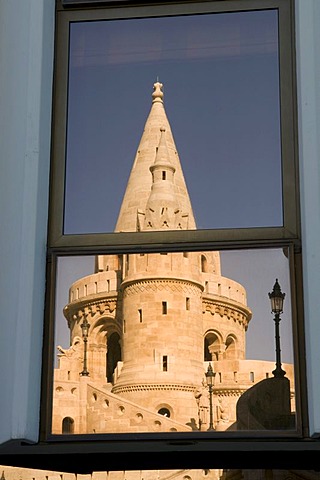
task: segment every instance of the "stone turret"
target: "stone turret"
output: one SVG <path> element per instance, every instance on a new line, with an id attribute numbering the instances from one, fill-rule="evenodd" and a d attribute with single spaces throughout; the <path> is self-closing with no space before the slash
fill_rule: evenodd
<path id="1" fill-rule="evenodd" d="M 121 288 L 123 292 L 123 320 L 124 324 L 123 343 L 123 368 L 111 391 L 157 412 L 164 408 L 170 418 L 186 423 L 197 417 L 197 408 L 194 396 L 195 387 L 203 377 L 202 295 L 203 290 L 198 253 L 191 253 L 186 256 L 182 253 L 174 253 L 160 254 L 130 255 Z"/>
<path id="2" fill-rule="evenodd" d="M 227 407 L 228 415 L 224 414 L 223 425 L 215 412 L 215 423 L 223 430 L 235 421 L 235 403 L 250 384 L 248 369 L 253 368 L 245 364 L 245 334 L 252 314 L 246 303 L 245 288 L 231 279 L 221 276 L 220 252 L 208 251 L 203 252 L 176 252 L 142 253 L 123 255 L 97 255 L 94 273 L 78 280 L 70 288 L 69 302 L 63 311 L 70 329 L 71 347 L 67 350 L 60 349 L 60 368 L 55 371 L 54 422 L 53 432 L 59 433 L 65 419 L 68 426 L 73 419 L 75 433 L 98 432 L 181 431 L 206 427 L 208 416 L 207 390 L 202 386 L 209 360 L 216 369 L 218 381 L 214 391 L 220 396 L 213 409 L 220 412 Z M 156 81 L 152 97 L 152 104 L 138 148 L 121 206 L 115 231 L 133 232 L 138 231 L 188 230 L 197 228 L 180 161 L 164 107 L 162 84 Z M 87 346 L 87 366 L 90 376 L 79 378 L 83 360 L 82 324 L 85 319 L 90 325 Z M 63 397 L 65 388 L 71 392 L 68 402 Z"/>

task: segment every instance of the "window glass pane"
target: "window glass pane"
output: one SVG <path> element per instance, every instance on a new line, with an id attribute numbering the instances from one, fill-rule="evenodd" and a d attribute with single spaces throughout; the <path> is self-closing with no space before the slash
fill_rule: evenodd
<path id="1" fill-rule="evenodd" d="M 296 417 L 291 300 L 288 253 L 286 248 L 229 251 L 181 252 L 135 254 L 58 257 L 55 318 L 56 334 L 52 421 L 52 434 L 194 432 L 222 432 L 287 430 L 296 431 Z M 276 281 L 285 295 L 283 312 L 272 314 L 270 296 Z"/>
<path id="2" fill-rule="evenodd" d="M 64 234 L 160 229 L 278 227 L 283 225 L 279 91 L 278 26 L 277 9 L 271 10 L 70 23 L 70 38 Z M 148 217 L 151 186 L 157 182 L 163 185 L 172 182 L 175 186 L 174 198 L 164 203 L 161 222 Z M 125 218 L 119 223 L 120 206 L 123 211 L 135 216 L 133 225 Z M 158 86 L 156 97 L 151 97 L 153 82 L 163 82 L 163 98 Z M 180 213 L 166 219 L 166 208 Z M 128 180 L 133 163 L 137 169 L 135 175 Z M 159 105 L 163 101 L 165 109 L 159 117 Z"/>

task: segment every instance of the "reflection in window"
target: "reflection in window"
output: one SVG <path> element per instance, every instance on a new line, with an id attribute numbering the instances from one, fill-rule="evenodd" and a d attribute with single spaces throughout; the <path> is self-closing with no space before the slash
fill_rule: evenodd
<path id="1" fill-rule="evenodd" d="M 217 252 L 206 251 L 207 271 L 202 271 L 202 252 L 189 252 L 187 257 L 181 252 L 167 252 L 168 262 L 162 262 L 160 253 L 130 254 L 129 268 L 119 271 L 119 262 L 114 263 L 115 269 L 95 270 L 94 265 L 108 264 L 90 257 L 59 257 L 57 266 L 56 331 L 57 360 L 54 379 L 53 434 L 62 431 L 57 419 L 76 415 L 78 397 L 74 397 L 72 404 L 66 403 L 64 396 L 57 391 L 57 386 L 68 393 L 70 378 L 73 388 L 87 388 L 86 399 L 96 398 L 93 411 L 91 400 L 87 407 L 87 418 L 80 421 L 79 432 L 114 433 L 144 431 L 154 431 L 154 424 L 162 432 L 179 431 L 207 430 L 209 418 L 208 389 L 205 376 L 210 362 L 215 373 L 213 389 L 213 423 L 216 430 L 241 430 L 294 429 L 295 409 L 294 378 L 290 301 L 290 282 L 288 257 L 281 248 L 218 252 L 221 262 L 213 262 L 217 257 Z M 285 378 L 274 378 L 275 360 L 274 323 L 268 296 L 277 277 L 286 295 L 280 328 L 281 338 L 281 353 Z M 87 349 L 90 376 L 88 384 L 79 385 L 79 373 L 83 370 L 84 350 L 81 326 L 86 318 L 89 323 Z M 171 405 L 178 426 L 169 416 L 159 423 L 150 405 Z M 121 279 L 117 289 L 109 289 L 106 280 L 114 275 Z M 110 416 L 108 423 L 99 422 L 107 402 Z M 142 408 L 145 413 L 143 425 L 133 420 Z M 186 299 L 193 304 L 193 315 L 187 315 L 185 309 Z M 137 312 L 142 311 L 143 304 L 143 323 L 137 323 Z M 79 298 L 72 301 L 72 292 L 79 289 Z M 124 421 L 119 422 L 119 404 Z M 98 283 L 98 294 L 90 287 Z M 229 413 L 222 416 L 222 408 Z M 162 300 L 164 292 L 167 300 Z"/>
<path id="2" fill-rule="evenodd" d="M 295 429 L 295 417 L 289 261 L 281 248 L 209 251 L 207 247 L 182 253 L 173 243 L 169 252 L 137 252 L 133 232 L 165 238 L 164 231 L 216 228 L 279 227 L 283 225 L 279 92 L 278 17 L 276 9 L 260 11 L 158 17 L 70 23 L 70 42 L 64 234 L 106 232 L 129 233 L 133 253 L 114 254 L 114 244 L 107 254 L 95 250 L 95 258 L 58 256 L 56 296 L 56 345 L 58 352 L 53 384 L 68 389 L 66 371 L 84 398 L 97 400 L 84 408 L 79 423 L 79 433 L 101 433 L 172 432 Z M 282 360 L 285 364 L 286 378 L 273 376 L 275 359 L 274 328 L 268 296 L 276 277 L 286 294 L 286 308 L 281 325 Z M 77 411 L 79 404 L 66 405 L 62 395 L 54 394 L 52 433 L 59 433 L 61 419 Z M 156 61 L 166 87 L 157 79 L 149 96 L 150 73 Z M 167 105 L 179 139 L 181 161 L 166 111 Z M 159 417 L 156 405 L 170 405 L 172 416 Z M 144 127 L 136 113 L 144 110 L 147 101 L 150 108 Z M 90 367 L 87 383 L 79 374 L 87 361 Z M 206 375 L 211 367 L 213 374 L 209 389 Z M 135 420 L 142 410 L 145 416 L 139 426 Z M 106 403 L 108 407 L 108 419 L 103 421 Z M 87 196 L 88 185 L 95 185 Z M 158 243 L 164 251 L 166 241 Z"/>

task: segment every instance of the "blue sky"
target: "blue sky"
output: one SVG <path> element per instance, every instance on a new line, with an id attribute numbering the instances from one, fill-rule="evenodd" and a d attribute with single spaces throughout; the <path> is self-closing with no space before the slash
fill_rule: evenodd
<path id="1" fill-rule="evenodd" d="M 153 85 L 157 78 L 164 84 L 165 107 L 175 139 L 192 203 L 198 228 L 232 228 L 282 225 L 281 154 L 280 133 L 278 51 L 277 10 L 267 10 L 236 13 L 90 22 L 76 22 L 71 24 L 66 191 L 65 214 L 65 233 L 100 233 L 113 231 L 135 154 L 151 104 Z"/>

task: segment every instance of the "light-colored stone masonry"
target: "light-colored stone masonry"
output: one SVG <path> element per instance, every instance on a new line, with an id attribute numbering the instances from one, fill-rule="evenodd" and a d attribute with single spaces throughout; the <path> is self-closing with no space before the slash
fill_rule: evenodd
<path id="1" fill-rule="evenodd" d="M 62 472 L 58 472 L 43 470 L 4 466 L 0 466 L 0 479 L 2 473 L 2 480 L 220 480 L 223 470 L 153 470 L 149 471 L 145 470 L 92 472 L 92 474 L 77 474 Z"/>

